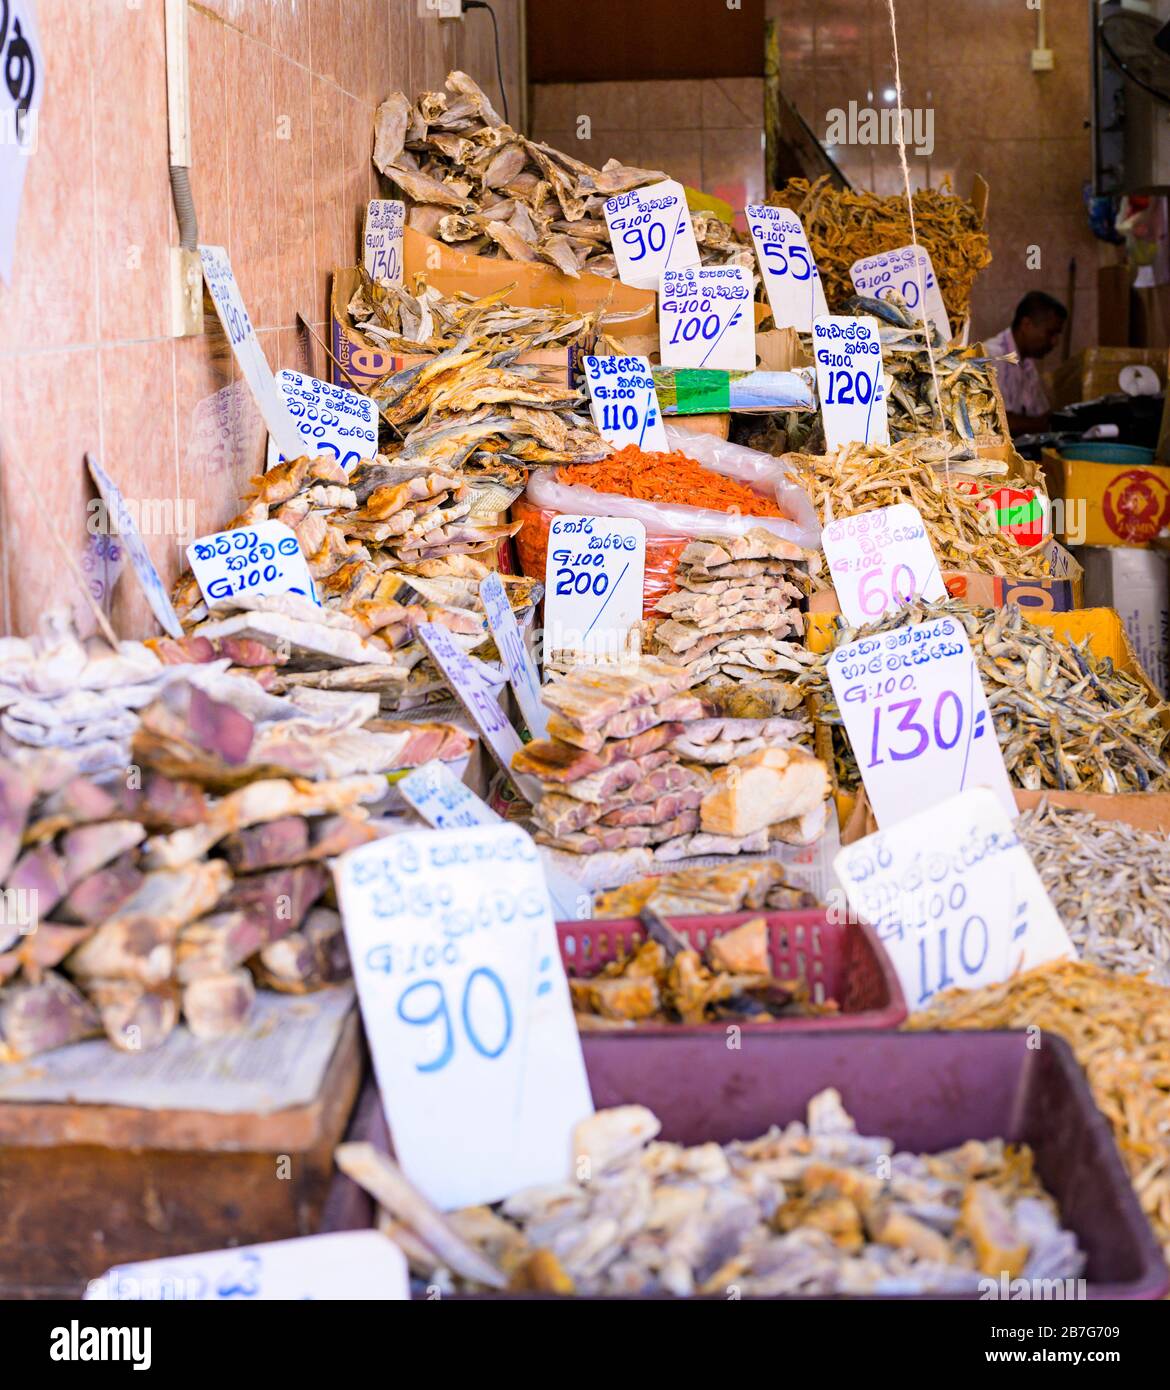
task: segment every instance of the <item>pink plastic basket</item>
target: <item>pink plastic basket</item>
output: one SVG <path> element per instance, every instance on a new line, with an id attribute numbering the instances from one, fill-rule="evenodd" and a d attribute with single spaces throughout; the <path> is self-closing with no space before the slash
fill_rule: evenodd
<path id="1" fill-rule="evenodd" d="M 769 1032 L 816 1032 L 846 1029 L 895 1029 L 907 1018 L 907 1007 L 893 967 L 868 926 L 831 923 L 822 909 L 781 912 L 749 911 L 731 914 L 672 917 L 669 924 L 701 953 L 711 939 L 762 915 L 768 923 L 770 970 L 776 979 L 804 981 L 815 1003 L 836 1000 L 841 1012 L 827 1017 L 749 1020 L 742 1027 Z M 558 923 L 557 930 L 564 968 L 570 977 L 589 978 L 609 962 L 632 953 L 646 937 L 646 929 L 637 918 Z M 645 1022 L 613 1034 L 617 1037 L 726 1030 L 726 1020 L 695 1025 Z"/>

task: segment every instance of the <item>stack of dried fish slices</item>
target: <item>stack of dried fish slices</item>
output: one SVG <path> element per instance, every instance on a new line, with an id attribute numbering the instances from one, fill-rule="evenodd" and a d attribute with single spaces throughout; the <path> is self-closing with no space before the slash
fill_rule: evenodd
<path id="1" fill-rule="evenodd" d="M 373 161 L 410 199 L 409 225 L 471 254 L 506 257 L 519 262 L 545 262 L 576 279 L 582 270 L 616 278 L 616 265 L 603 212 L 605 201 L 614 195 L 665 180 L 665 172 L 626 166 L 611 158 L 601 170 L 520 134 L 502 120 L 483 91 L 464 73 L 453 70 L 446 79 L 447 93 L 423 93 L 413 105 L 404 93 L 394 93 L 377 109 Z M 692 218 L 703 264 L 751 264 L 752 251 L 727 225 L 702 212 Z"/>
<path id="2" fill-rule="evenodd" d="M 842 305 L 854 293 L 850 272 L 854 261 L 914 242 L 906 200 L 901 193 L 882 198 L 866 191 L 834 188 L 825 175 L 810 185 L 806 179 L 790 179 L 784 188 L 768 196 L 769 203 L 792 208 L 802 219 L 831 310 Z M 972 287 L 979 272 L 991 263 L 989 238 L 973 205 L 944 189 L 921 189 L 913 194 L 914 229 L 919 243 L 930 253 L 932 264 L 949 318 L 956 327 L 968 316 Z"/>

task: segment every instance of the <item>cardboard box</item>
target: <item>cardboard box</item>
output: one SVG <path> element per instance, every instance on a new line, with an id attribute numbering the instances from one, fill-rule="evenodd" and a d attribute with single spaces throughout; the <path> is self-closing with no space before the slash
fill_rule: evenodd
<path id="1" fill-rule="evenodd" d="M 1014 604 L 1031 611 L 1068 612 L 1080 608 L 1083 602 L 1083 577 L 1081 567 L 1071 553 L 1051 539 L 1046 545 L 1052 572 L 1048 578 L 1015 580 L 975 571 L 942 571 L 942 577 L 950 596 L 973 605 L 996 608 Z M 812 593 L 809 600 L 809 615 L 838 614 L 840 609 L 835 591 L 831 588 Z"/>
<path id="2" fill-rule="evenodd" d="M 1064 458 L 1053 450 L 1044 449 L 1042 459 L 1050 497 L 1062 504 L 1054 507 L 1054 530 L 1059 539 L 1087 546 L 1145 546 L 1170 525 L 1170 467 L 1099 463 Z"/>
<path id="3" fill-rule="evenodd" d="M 1119 376 L 1124 366 L 1145 365 L 1156 371 L 1162 388 L 1166 386 L 1167 354 L 1164 349 L 1117 347 L 1092 347 L 1083 350 L 1057 368 L 1053 374 L 1050 394 L 1051 404 L 1054 409 L 1120 392 Z"/>
<path id="4" fill-rule="evenodd" d="M 1082 547 L 1075 552 L 1084 570 L 1085 603 L 1092 607 L 1102 606 L 1114 609 L 1119 614 L 1139 663 L 1164 697 L 1170 694 L 1170 557 L 1159 550 L 1135 547 Z"/>
<path id="5" fill-rule="evenodd" d="M 587 314 L 603 306 L 609 311 L 632 316 L 606 327 L 607 336 L 620 339 L 657 332 L 656 293 L 626 286 L 617 280 L 585 273 L 575 280 L 548 265 L 472 256 L 460 252 L 407 226 L 403 238 L 404 280 L 408 284 L 416 272 L 425 275 L 428 284 L 450 296 L 464 293 L 479 297 L 503 289 L 505 302 L 536 307 L 556 307 Z M 331 352 L 352 381 L 348 382 L 335 362 L 330 368 L 335 385 L 353 384 L 364 390 L 386 375 L 427 359 L 387 352 L 352 328 L 346 308 L 360 278 L 356 266 L 334 270 L 331 309 Z M 566 366 L 569 355 L 562 349 L 523 355 L 518 361 Z"/>

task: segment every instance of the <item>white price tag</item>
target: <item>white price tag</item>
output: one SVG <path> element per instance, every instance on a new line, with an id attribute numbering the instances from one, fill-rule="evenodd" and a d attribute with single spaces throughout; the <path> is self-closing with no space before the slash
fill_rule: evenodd
<path id="1" fill-rule="evenodd" d="M 756 365 L 752 276 L 747 267 L 730 265 L 715 267 L 692 267 L 664 272 L 659 301 L 660 327 L 660 357 L 663 366 L 752 371 Z"/>
<path id="2" fill-rule="evenodd" d="M 851 625 L 867 624 L 918 596 L 932 603 L 948 597 L 921 513 L 911 504 L 899 504 L 833 521 L 822 530 L 822 544 L 842 613 Z"/>
<path id="3" fill-rule="evenodd" d="M 410 772 L 395 783 L 395 787 L 411 807 L 436 830 L 460 829 L 501 823 L 501 818 L 439 760 L 432 760 Z"/>
<path id="4" fill-rule="evenodd" d="M 1015 802 L 984 692 L 963 625 L 949 616 L 852 641 L 833 650 L 828 659 L 828 675 L 877 823 L 885 828 L 970 787 L 990 787 L 1010 817 L 1016 815 Z"/>
<path id="5" fill-rule="evenodd" d="M 11 286 L 13 279 L 13 261 L 24 179 L 39 145 L 39 110 L 46 77 L 46 68 L 37 31 L 35 6 L 31 0 L 5 0 L 0 7 L 0 64 L 5 80 L 0 86 L 0 276 Z"/>
<path id="6" fill-rule="evenodd" d="M 1016 971 L 1077 954 L 1009 817 L 991 790 L 973 788 L 841 849 L 833 864 L 854 911 L 873 926 L 895 967 L 910 1010 L 924 1008 L 934 995 L 952 987 L 973 989 L 1008 979 Z"/>
<path id="7" fill-rule="evenodd" d="M 275 377 L 279 392 L 302 438 L 296 456 L 333 456 L 347 469 L 352 469 L 359 461 L 373 458 L 378 451 L 378 411 L 370 398 L 356 391 L 284 368 Z M 272 469 L 283 457 L 271 435 L 268 442 L 267 468 Z"/>
<path id="8" fill-rule="evenodd" d="M 374 281 L 401 284 L 403 269 L 403 232 L 405 217 L 405 205 L 401 200 L 374 199 L 368 203 L 364 229 L 363 266 Z"/>
<path id="9" fill-rule="evenodd" d="M 521 740 L 502 710 L 499 701 L 499 686 L 494 685 L 484 674 L 483 664 L 463 651 L 454 642 L 448 629 L 437 624 L 428 623 L 419 625 L 418 634 L 455 695 L 465 707 L 504 770 L 520 785 L 511 768 L 512 757 L 522 746 Z"/>
<path id="10" fill-rule="evenodd" d="M 104 502 L 109 518 L 122 541 L 151 609 L 159 623 L 169 636 L 179 639 L 183 634 L 182 625 L 160 576 L 141 537 L 132 515 L 118 487 L 94 455 L 86 452 L 85 459 L 88 470 Z"/>
<path id="11" fill-rule="evenodd" d="M 493 572 L 481 582 L 479 591 L 489 626 L 502 659 L 526 725 L 533 738 L 546 738 L 548 714 L 540 699 L 540 680 L 531 656 L 525 646 L 501 580 L 498 574 Z"/>
<path id="12" fill-rule="evenodd" d="M 256 525 L 217 533 L 197 539 L 186 550 L 188 562 L 209 607 L 240 594 L 256 595 L 294 593 L 320 605 L 313 580 L 295 533 L 284 523 L 269 519 Z"/>
<path id="13" fill-rule="evenodd" d="M 858 294 L 873 298 L 884 299 L 895 293 L 901 297 L 912 316 L 925 319 L 934 324 L 946 342 L 951 340 L 950 323 L 928 250 L 910 245 L 857 260 L 851 268 L 851 277 Z M 925 292 L 925 314 L 920 307 L 921 294 L 920 279 Z M 914 257 L 917 249 L 917 265 Z"/>
<path id="14" fill-rule="evenodd" d="M 646 452 L 668 452 L 668 445 L 648 357 L 586 356 L 583 360 L 590 397 L 591 416 L 600 434 L 618 450 L 632 443 Z"/>
<path id="15" fill-rule="evenodd" d="M 832 450 L 851 442 L 889 444 L 888 412 L 879 327 L 875 318 L 830 315 L 814 320 L 813 341 L 819 399 L 828 449 Z"/>
<path id="16" fill-rule="evenodd" d="M 646 534 L 642 521 L 606 517 L 559 515 L 552 520 L 547 551 L 545 585 L 545 663 L 560 653 L 604 659 L 618 659 L 639 654 L 643 604 Z"/>
<path id="17" fill-rule="evenodd" d="M 805 231 L 799 217 L 790 209 L 765 205 L 747 205 L 745 212 L 776 328 L 792 327 L 799 332 L 811 333 L 814 319 L 829 315 L 822 281 L 811 252 Z"/>
<path id="18" fill-rule="evenodd" d="M 667 268 L 698 266 L 700 258 L 683 187 L 676 180 L 667 181 L 615 195 L 604 203 L 604 213 L 618 269 L 618 277 L 623 283 L 640 288 L 657 290 L 662 273 Z"/>
<path id="19" fill-rule="evenodd" d="M 376 1230 L 361 1230 L 330 1233 L 229 1249 L 119 1265 L 87 1284 L 86 1301 L 145 1301 L 402 1300 L 410 1298 L 406 1259 L 396 1244 Z"/>
<path id="20" fill-rule="evenodd" d="M 496 1201 L 528 1185 L 563 1182 L 570 1175 L 572 1130 L 593 1108 L 539 856 L 528 833 L 506 824 L 469 829 L 412 832 L 373 842 L 341 857 L 334 869 L 349 951 L 374 1067 L 397 1158 L 412 1181 L 442 1209 Z"/>
<path id="21" fill-rule="evenodd" d="M 240 369 L 256 401 L 262 417 L 280 452 L 287 458 L 298 458 L 304 452 L 301 436 L 278 390 L 267 360 L 256 336 L 225 250 L 220 247 L 200 245 L 199 249 L 205 282 Z"/>

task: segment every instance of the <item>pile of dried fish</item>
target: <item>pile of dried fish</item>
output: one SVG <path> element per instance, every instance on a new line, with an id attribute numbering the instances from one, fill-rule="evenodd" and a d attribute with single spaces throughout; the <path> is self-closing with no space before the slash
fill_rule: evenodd
<path id="1" fill-rule="evenodd" d="M 1140 830 L 1123 822 L 1100 819 L 1090 813 L 1046 804 L 1019 817 L 1016 831 L 1039 872 L 1052 903 L 1084 959 L 1127 974 L 1148 974 L 1159 984 L 1170 985 L 1170 842 L 1165 835 Z"/>
<path id="2" fill-rule="evenodd" d="M 1001 419 L 994 378 L 993 359 L 979 356 L 976 349 L 947 344 L 933 324 L 925 325 L 913 317 L 896 295 L 886 299 L 852 298 L 846 307 L 850 314 L 874 316 L 880 321 L 884 371 L 888 382 L 887 406 L 891 439 L 896 441 L 941 430 L 944 435 L 952 431 L 960 440 L 994 442 L 1007 436 L 1006 421 Z"/>
<path id="3" fill-rule="evenodd" d="M 362 268 L 360 283 L 347 307 L 355 328 L 384 350 L 414 355 L 434 355 L 453 347 L 462 340 L 476 338 L 489 342 L 497 352 L 519 347 L 525 352 L 558 347 L 589 346 L 600 327 L 627 319 L 629 314 L 584 315 L 552 307 L 534 307 L 503 302 L 512 287 L 501 289 L 478 298 L 466 293 L 450 297 L 427 285 L 424 274 L 415 275 L 413 293 L 403 285 L 375 283 Z"/>
<path id="4" fill-rule="evenodd" d="M 929 620 L 949 618 L 966 630 L 986 695 L 1007 770 L 1015 783 L 1030 790 L 1051 789 L 1106 793 L 1170 790 L 1170 731 L 1163 722 L 1170 717 L 1170 705 L 1158 701 L 1138 679 L 1115 669 L 1111 660 L 1096 661 L 1087 643 L 1063 642 L 1039 624 L 1028 621 L 1017 605 L 991 610 L 949 601 L 937 604 L 914 603 L 858 629 L 838 628 L 835 645 Z M 825 673 L 826 656 L 799 683 L 818 695 L 820 719 L 838 728 L 842 722 Z"/>
<path id="5" fill-rule="evenodd" d="M 836 1001 L 814 1002 L 806 981 L 775 979 L 771 971 L 768 925 L 761 916 L 709 940 L 704 957 L 658 918 L 661 930 L 639 946 L 633 954 L 606 965 L 598 974 L 585 978 L 570 977 L 570 987 L 578 1025 L 582 1031 L 634 1027 L 639 1023 L 674 1023 L 690 1025 L 712 1022 L 819 1017 L 840 1012 Z"/>
<path id="6" fill-rule="evenodd" d="M 1037 1027 L 1063 1037 L 1072 1047 L 1087 1076 L 1097 1106 L 1113 1127 L 1115 1139 L 1140 1203 L 1170 1260 L 1170 1035 L 1170 990 L 1151 982 L 1119 975 L 1097 965 L 1070 961 L 1035 969 L 1002 984 L 971 991 L 951 991 L 934 999 L 929 1010 L 913 1015 L 906 1026 L 912 1029 L 993 1029 Z"/>
<path id="7" fill-rule="evenodd" d="M 850 271 L 857 260 L 914 243 L 905 196 L 900 193 L 882 198 L 866 191 L 834 188 L 824 175 L 811 185 L 804 179 L 790 179 L 783 189 L 769 195 L 769 203 L 792 208 L 802 219 L 831 310 L 843 305 L 854 293 Z M 951 324 L 957 327 L 968 316 L 972 287 L 979 272 L 991 263 L 988 236 L 973 205 L 944 189 L 921 189 L 912 195 L 917 242 L 928 251 Z"/>
<path id="8" fill-rule="evenodd" d="M 625 919 L 637 917 L 647 908 L 663 917 L 723 914 L 762 908 L 776 912 L 818 906 L 814 896 L 785 882 L 784 865 L 772 859 L 738 865 L 730 864 L 713 868 L 688 868 L 641 879 L 596 896 L 593 905 L 594 919 Z"/>
<path id="9" fill-rule="evenodd" d="M 803 635 L 805 621 L 798 606 L 810 591 L 810 574 L 820 570 L 820 553 L 808 551 L 759 527 L 741 537 L 690 541 L 680 555 L 675 577 L 678 588 L 659 599 L 654 609 L 659 616 L 651 632 L 651 650 L 714 685 L 749 682 L 753 684 L 785 674 L 799 674 L 813 658 L 801 643 L 786 639 Z"/>
<path id="10" fill-rule="evenodd" d="M 827 455 L 789 454 L 784 456 L 808 493 L 823 523 L 901 503 L 911 503 L 922 513 L 931 543 L 943 569 L 985 572 L 1011 579 L 1047 578 L 1052 568 L 1044 545 L 1024 549 L 999 528 L 996 511 L 989 498 L 1004 484 L 983 479 L 1007 469 L 995 460 L 959 459 L 939 441 L 908 439 L 891 446 L 848 444 Z"/>
<path id="11" fill-rule="evenodd" d="M 636 1104 L 600 1111 L 580 1123 L 572 1138 L 577 1170 L 565 1182 L 520 1190 L 494 1209 L 481 1206 L 441 1214 L 416 1191 L 393 1162 L 366 1144 L 345 1144 L 336 1151 L 337 1166 L 370 1192 L 386 1212 L 384 1230 L 399 1242 L 416 1274 L 441 1288 L 513 1289 L 596 1296 L 727 1294 L 731 1286 L 748 1296 L 975 1294 L 984 1278 L 1076 1278 L 1086 1259 L 1035 1175 L 1030 1148 L 981 1139 L 931 1156 L 895 1151 L 892 1139 L 859 1135 L 836 1090 L 829 1088 L 809 1100 L 806 1124 L 796 1120 L 753 1140 L 689 1145 L 654 1140 L 662 1127 L 653 1112 Z"/>
<path id="12" fill-rule="evenodd" d="M 601 170 L 520 134 L 504 122 L 481 89 L 464 73 L 453 70 L 446 79 L 447 93 L 423 93 L 413 105 L 404 93 L 394 93 L 377 109 L 373 160 L 378 169 L 400 187 L 410 200 L 409 225 L 471 254 L 503 256 L 519 262 L 547 262 L 575 279 L 582 270 L 614 277 L 617 271 L 602 207 L 609 197 L 666 179 L 664 172 L 631 167 L 611 158 Z M 726 223 L 702 212 L 692 218 L 703 264 L 751 263 L 751 251 Z"/>

